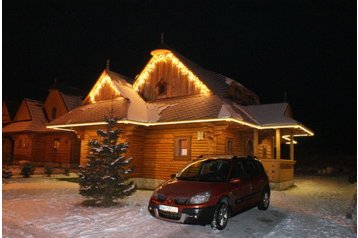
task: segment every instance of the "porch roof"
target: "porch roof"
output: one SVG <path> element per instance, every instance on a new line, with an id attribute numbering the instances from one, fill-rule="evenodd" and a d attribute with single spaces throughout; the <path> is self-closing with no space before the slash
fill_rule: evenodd
<path id="1" fill-rule="evenodd" d="M 260 125 L 265 126 L 290 125 L 295 124 L 300 124 L 300 123 L 288 116 L 286 112 L 287 112 L 289 104 L 287 103 L 277 103 L 275 104 L 268 104 L 254 105 L 246 106 L 247 111 L 255 118 Z"/>

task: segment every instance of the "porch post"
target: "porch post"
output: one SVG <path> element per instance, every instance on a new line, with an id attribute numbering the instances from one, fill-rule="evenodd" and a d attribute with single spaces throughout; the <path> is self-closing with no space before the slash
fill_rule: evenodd
<path id="1" fill-rule="evenodd" d="M 281 140 L 280 129 L 276 129 L 275 137 L 276 147 L 276 159 L 279 160 L 281 159 Z"/>
<path id="2" fill-rule="evenodd" d="M 290 136 L 290 160 L 293 161 L 294 159 L 294 143 L 293 138 L 294 140 L 292 133 Z"/>
<path id="3" fill-rule="evenodd" d="M 253 154 L 254 156 L 258 156 L 258 129 L 252 129 L 254 130 L 253 133 Z"/>

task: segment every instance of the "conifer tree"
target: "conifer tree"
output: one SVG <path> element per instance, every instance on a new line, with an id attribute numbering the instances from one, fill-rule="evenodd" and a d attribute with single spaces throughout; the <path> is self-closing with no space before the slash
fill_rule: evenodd
<path id="1" fill-rule="evenodd" d="M 87 157 L 87 164 L 80 168 L 79 179 L 80 189 L 79 191 L 82 196 L 95 201 L 98 205 L 108 206 L 113 205 L 117 199 L 121 199 L 134 193 L 136 189 L 136 187 L 133 183 L 128 181 L 130 173 L 132 172 L 134 168 L 129 166 L 133 158 L 126 158 L 124 155 L 128 147 L 128 143 L 119 143 L 118 141 L 121 131 L 116 126 L 116 120 L 111 116 L 106 118 L 107 126 L 106 130 L 99 129 L 97 133 L 101 139 L 99 141 L 95 139 L 90 141 L 89 144 L 90 153 Z"/>

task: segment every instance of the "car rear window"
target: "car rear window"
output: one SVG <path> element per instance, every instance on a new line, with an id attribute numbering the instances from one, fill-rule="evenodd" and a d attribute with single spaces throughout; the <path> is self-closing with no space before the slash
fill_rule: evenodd
<path id="1" fill-rule="evenodd" d="M 177 178 L 181 180 L 191 180 L 211 182 L 221 182 L 226 180 L 228 175 L 229 169 L 229 162 L 231 161 L 220 159 L 216 159 L 214 160 L 206 160 L 197 162 L 190 165 L 180 172 L 178 177 Z"/>

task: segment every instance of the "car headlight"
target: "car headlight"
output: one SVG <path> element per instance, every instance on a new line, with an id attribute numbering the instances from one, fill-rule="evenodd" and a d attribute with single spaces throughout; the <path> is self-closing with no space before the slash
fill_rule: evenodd
<path id="1" fill-rule="evenodd" d="M 208 201 L 211 195 L 211 192 L 207 191 L 196 195 L 192 197 L 191 198 L 189 203 L 192 204 L 200 204 L 204 203 Z"/>

